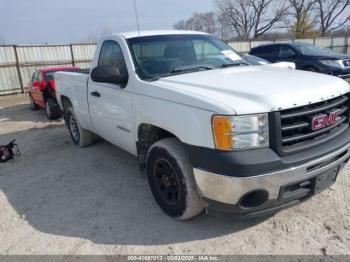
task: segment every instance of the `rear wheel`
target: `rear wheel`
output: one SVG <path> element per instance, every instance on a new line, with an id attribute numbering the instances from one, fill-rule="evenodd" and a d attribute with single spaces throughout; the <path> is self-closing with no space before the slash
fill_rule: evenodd
<path id="1" fill-rule="evenodd" d="M 30 103 L 30 109 L 33 111 L 35 111 L 39 109 L 38 105 L 35 103 L 31 95 L 29 95 Z"/>
<path id="2" fill-rule="evenodd" d="M 160 141 L 153 145 L 149 151 L 147 158 L 147 174 L 150 187 L 156 201 L 165 213 L 166 213 L 170 216 L 179 220 L 187 220 L 201 213 L 205 206 L 203 201 L 197 192 L 193 172 L 193 167 L 188 159 L 180 141 L 174 138 L 169 138 Z"/>
<path id="3" fill-rule="evenodd" d="M 59 107 L 55 99 L 51 98 L 47 98 L 45 102 L 45 111 L 46 115 L 49 120 L 54 120 L 60 117 Z"/>
<path id="4" fill-rule="evenodd" d="M 73 109 L 71 106 L 67 111 L 65 120 L 66 119 L 67 123 L 66 123 L 70 133 L 72 139 L 74 143 L 75 144 L 80 147 L 86 147 L 92 145 L 94 141 L 94 134 L 91 132 L 87 130 L 82 128 L 77 119 Z"/>

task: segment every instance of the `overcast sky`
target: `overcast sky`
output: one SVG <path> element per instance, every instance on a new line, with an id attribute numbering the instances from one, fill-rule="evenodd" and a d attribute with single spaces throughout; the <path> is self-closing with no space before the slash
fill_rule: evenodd
<path id="1" fill-rule="evenodd" d="M 105 27 L 110 28 L 114 32 L 130 31 L 136 30 L 136 25 L 133 4 L 133 0 L 0 0 L 0 38 L 2 38 L 9 44 L 59 43 L 75 42 L 87 40 L 88 36 L 94 34 Z M 136 0 L 138 8 L 141 29 L 171 29 L 174 23 L 181 19 L 187 18 L 194 12 L 200 12 L 212 10 L 214 7 L 212 0 Z"/>

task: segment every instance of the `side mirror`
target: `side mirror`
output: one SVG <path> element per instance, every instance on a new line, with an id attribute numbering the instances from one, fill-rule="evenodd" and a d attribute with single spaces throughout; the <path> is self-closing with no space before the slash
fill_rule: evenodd
<path id="1" fill-rule="evenodd" d="M 125 87 L 128 81 L 128 74 L 123 73 L 122 74 L 120 69 L 116 66 L 108 65 L 102 65 L 94 68 L 91 73 L 91 78 L 93 82 L 107 83 L 119 85 L 122 87 Z"/>

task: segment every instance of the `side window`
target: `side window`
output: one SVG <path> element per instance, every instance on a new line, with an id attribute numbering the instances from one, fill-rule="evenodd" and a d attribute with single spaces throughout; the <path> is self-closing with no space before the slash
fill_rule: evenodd
<path id="1" fill-rule="evenodd" d="M 294 57 L 296 56 L 296 52 L 291 48 L 287 46 L 282 46 L 280 47 L 279 58 L 289 58 Z"/>
<path id="2" fill-rule="evenodd" d="M 118 67 L 119 70 L 123 73 L 127 73 L 127 70 L 124 57 L 121 49 L 118 43 L 114 41 L 110 40 L 108 40 L 103 43 L 101 50 L 99 58 L 98 65 L 112 65 Z"/>
<path id="3" fill-rule="evenodd" d="M 33 73 L 32 79 L 32 83 L 36 82 L 37 80 L 37 76 L 38 72 L 37 71 Z"/>
<path id="4" fill-rule="evenodd" d="M 278 48 L 279 50 L 278 46 L 271 46 L 267 48 L 266 49 L 266 54 L 265 52 L 266 57 L 271 58 L 277 58 L 278 56 Z"/>
<path id="5" fill-rule="evenodd" d="M 42 77 L 42 73 L 39 71 L 37 75 L 37 81 L 40 82 L 43 80 Z"/>
<path id="6" fill-rule="evenodd" d="M 276 46 L 264 46 L 256 49 L 256 50 L 253 54 L 258 56 L 259 57 L 268 59 L 269 58 L 277 58 L 278 54 L 278 47 Z"/>

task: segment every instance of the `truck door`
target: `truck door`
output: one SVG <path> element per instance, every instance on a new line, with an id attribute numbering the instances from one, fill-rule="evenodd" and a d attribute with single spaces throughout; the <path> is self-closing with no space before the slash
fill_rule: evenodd
<path id="1" fill-rule="evenodd" d="M 136 154 L 136 145 L 135 145 L 132 133 L 132 122 L 133 118 L 132 109 L 132 94 L 128 92 L 128 86 L 122 88 L 122 87 L 115 84 L 93 82 L 90 78 L 88 85 L 88 100 L 90 108 L 90 116 L 95 129 L 100 136 L 121 148 L 131 153 Z M 99 57 L 98 65 L 112 65 L 117 66 L 121 70 L 127 70 L 122 50 L 119 44 L 113 40 L 107 40 L 102 45 Z"/>
<path id="2" fill-rule="evenodd" d="M 38 72 L 35 72 L 32 78 L 30 90 L 31 95 L 35 103 L 42 108 L 46 107 L 45 106 L 42 89 L 39 85 L 40 84 L 41 84 L 43 80 L 42 73 L 41 71 L 36 71 Z"/>

